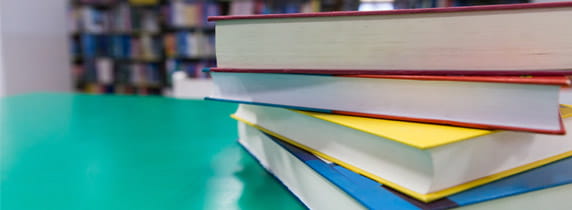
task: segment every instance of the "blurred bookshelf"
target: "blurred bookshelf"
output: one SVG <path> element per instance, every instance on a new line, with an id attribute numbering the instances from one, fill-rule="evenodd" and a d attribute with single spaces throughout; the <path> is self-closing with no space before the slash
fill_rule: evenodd
<path id="1" fill-rule="evenodd" d="M 83 92 L 96 93 L 114 93 L 152 95 L 161 95 L 166 84 L 167 75 L 165 71 L 162 34 L 160 17 L 161 5 L 158 1 L 97 0 L 72 0 L 68 11 L 69 19 L 73 74 L 76 90 Z"/>
<path id="2" fill-rule="evenodd" d="M 74 82 L 76 91 L 94 93 L 152 95 L 208 95 L 209 74 L 202 71 L 202 68 L 216 66 L 215 47 L 215 32 L 214 23 L 206 21 L 208 16 L 320 12 L 319 11 L 381 10 L 495 4 L 518 3 L 529 2 L 520 0 L 486 1 L 464 0 L 303 0 L 132 0 L 71 0 L 68 9 L 70 41 Z M 185 88 L 173 88 L 173 83 L 184 84 Z M 174 82 L 172 76 L 177 73 L 176 79 L 185 81 Z M 173 93 L 173 89 L 185 92 L 181 94 Z M 195 89 L 192 84 L 199 84 Z"/>

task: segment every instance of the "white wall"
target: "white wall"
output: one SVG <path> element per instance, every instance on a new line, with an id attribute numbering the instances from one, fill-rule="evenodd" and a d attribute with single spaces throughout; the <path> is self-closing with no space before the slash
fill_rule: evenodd
<path id="1" fill-rule="evenodd" d="M 4 86 L 0 88 L 0 96 L 3 90 L 5 95 L 18 94 L 31 92 L 62 91 L 71 91 L 71 77 L 69 47 L 67 27 L 67 0 L 0 0 L 0 82 Z"/>
<path id="2" fill-rule="evenodd" d="M 5 90 L 5 82 L 4 77 L 3 64 L 2 47 L 2 40 L 0 37 L 0 97 L 4 97 L 2 96 L 6 95 Z M 2 32 L 2 18 L 0 14 L 0 35 Z M 1 0 L 0 1 L 0 13 L 1 11 L 2 6 L 1 4 Z"/>

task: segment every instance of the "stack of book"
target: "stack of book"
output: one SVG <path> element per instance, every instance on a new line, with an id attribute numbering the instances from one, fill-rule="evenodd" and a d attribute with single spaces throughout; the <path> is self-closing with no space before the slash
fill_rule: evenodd
<path id="1" fill-rule="evenodd" d="M 216 45 L 217 67 L 209 69 L 217 89 L 208 99 L 242 103 L 232 117 L 239 121 L 239 142 L 272 174 L 308 207 L 314 209 L 443 209 L 464 206 L 488 208 L 517 204 L 531 207 L 540 203 L 570 207 L 570 203 L 561 203 L 572 190 L 572 136 L 566 133 L 572 126 L 572 106 L 561 104 L 560 94 L 567 95 L 572 73 L 572 28 L 567 24 L 572 17 L 572 2 L 363 12 L 343 12 L 267 15 L 221 16 L 209 18 L 216 22 Z M 546 196 L 526 196 L 540 191 Z"/>

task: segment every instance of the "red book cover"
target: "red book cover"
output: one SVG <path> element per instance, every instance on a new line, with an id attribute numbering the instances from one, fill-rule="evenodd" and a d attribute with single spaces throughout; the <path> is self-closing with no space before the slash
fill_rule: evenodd
<path id="1" fill-rule="evenodd" d="M 348 75 L 347 77 L 376 78 L 385 79 L 398 79 L 421 80 L 440 80 L 451 81 L 474 82 L 483 82 L 506 83 L 532 84 L 551 85 L 558 85 L 567 87 L 571 85 L 571 81 L 570 77 L 564 76 L 441 76 L 419 75 Z"/>
<path id="2" fill-rule="evenodd" d="M 386 69 L 380 70 L 340 69 L 333 70 L 331 69 L 256 69 L 250 68 L 246 69 L 238 68 L 220 68 L 212 67 L 209 71 L 218 72 L 254 73 L 281 73 L 304 74 L 315 74 L 338 75 L 431 75 L 454 76 L 452 75 L 461 76 L 519 76 L 523 75 L 538 76 L 553 76 L 572 75 L 572 69 L 549 70 L 529 71 L 525 71 L 489 70 L 485 71 L 481 70 L 408 70 Z"/>
<path id="3" fill-rule="evenodd" d="M 303 13 L 283 14 L 248 15 L 228 16 L 214 16 L 208 17 L 208 21 L 236 20 L 237 19 L 257 19 L 280 18 L 301 18 L 322 17 L 345 16 L 357 16 L 380 15 L 393 15 L 408 14 L 431 13 L 448 13 L 461 12 L 484 11 L 511 10 L 520 10 L 542 8 L 572 7 L 572 2 L 550 2 L 548 3 L 539 3 L 517 4 L 494 5 L 478 6 L 455 7 L 435 8 L 409 9 L 405 9 L 382 11 L 350 11 L 328 12 Z"/>
<path id="4" fill-rule="evenodd" d="M 214 67 L 212 68 L 208 68 L 208 71 L 217 72 L 242 73 L 288 73 L 311 74 L 322 74 L 335 76 L 354 77 L 392 79 L 430 80 L 466 81 L 483 82 L 517 83 L 528 84 L 535 84 L 558 85 L 567 87 L 572 85 L 572 76 L 551 76 L 551 74 L 534 76 L 506 76 L 501 74 L 497 76 L 493 75 L 481 76 L 469 76 L 451 75 L 450 71 L 442 75 L 424 74 L 388 74 L 389 72 L 383 72 L 383 74 L 367 74 L 370 73 L 377 73 L 370 70 L 363 71 L 355 70 L 346 70 L 351 72 L 337 74 L 331 70 L 305 70 L 299 69 L 294 72 L 290 71 L 282 71 L 278 69 L 271 70 L 253 69 L 218 68 Z M 572 72 L 567 72 L 568 74 L 572 74 Z"/>
<path id="5" fill-rule="evenodd" d="M 461 122 L 444 120 L 419 118 L 405 117 L 385 115 L 381 115 L 355 112 L 341 111 L 332 110 L 331 113 L 344 115 L 348 115 L 366 117 L 385 119 L 396 120 L 417 122 L 439 124 L 450 125 L 464 127 L 493 130 L 509 130 L 529 132 L 550 134 L 565 135 L 566 131 L 561 117 L 560 120 L 560 130 L 555 131 L 551 130 L 534 129 L 524 128 L 519 128 L 508 126 L 489 125 L 485 124 L 469 123 L 465 123 Z"/>

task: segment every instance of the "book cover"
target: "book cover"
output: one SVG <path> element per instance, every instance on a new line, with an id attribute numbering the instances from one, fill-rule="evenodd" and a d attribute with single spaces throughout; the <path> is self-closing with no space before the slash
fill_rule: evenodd
<path id="1" fill-rule="evenodd" d="M 559 85 L 564 87 L 568 87 L 572 84 L 570 77 L 566 76 L 443 76 L 421 75 L 341 75 L 339 76 L 350 77 L 372 78 L 389 79 L 396 79 L 419 80 L 449 81 L 477 82 L 504 83 L 527 84 L 552 85 Z"/>
<path id="2" fill-rule="evenodd" d="M 284 14 L 273 14 L 251 15 L 241 15 L 219 16 L 212 16 L 207 19 L 210 21 L 222 21 L 227 20 L 250 19 L 288 18 L 298 18 L 321 17 L 350 16 L 360 16 L 383 15 L 421 14 L 426 13 L 451 13 L 462 12 L 485 11 L 512 10 L 520 10 L 544 8 L 551 8 L 572 7 L 572 2 L 551 2 L 549 3 L 540 3 L 518 4 L 491 5 L 477 6 L 454 7 L 434 8 L 404 9 L 380 11 L 346 11 L 324 12 Z"/>
<path id="3" fill-rule="evenodd" d="M 288 143 L 280 140 L 270 135 L 265 134 L 269 139 L 294 156 L 300 161 L 346 193 L 368 209 L 448 209 L 477 203 L 533 191 L 572 183 L 572 158 L 568 158 L 546 165 L 487 184 L 428 203 L 419 201 L 382 184 L 380 184 L 357 173 L 351 171 L 334 163 L 328 162 L 318 157 L 313 154 Z M 246 146 L 246 150 L 250 152 L 256 159 L 257 157 Z M 269 170 L 269 172 L 278 178 L 276 174 Z M 263 142 L 268 139 L 262 139 Z"/>
<path id="4" fill-rule="evenodd" d="M 402 75 L 445 76 L 510 76 L 510 77 L 522 75 L 543 76 L 559 76 L 572 74 L 572 69 L 549 69 L 527 70 L 494 70 L 484 71 L 473 69 L 445 70 L 425 70 L 421 69 L 417 70 L 393 69 L 371 70 L 365 69 L 324 69 L 282 68 L 242 68 L 214 67 L 209 70 L 216 72 L 256 73 L 277 73 L 300 74 L 338 75 Z"/>
<path id="5" fill-rule="evenodd" d="M 363 132 L 397 141 L 421 149 L 427 149 L 444 145 L 498 132 L 498 130 L 490 130 L 470 128 L 451 126 L 419 123 L 402 121 L 368 118 L 337 114 L 335 113 L 331 114 L 318 112 L 300 111 L 296 112 L 343 126 L 352 128 Z M 562 105 L 560 110 L 562 118 L 572 117 L 572 106 Z"/>
<path id="6" fill-rule="evenodd" d="M 346 74 L 339 74 L 333 73 L 328 70 L 323 71 L 318 69 L 319 72 L 308 72 L 308 74 L 312 74 L 316 73 L 325 76 L 355 77 L 360 78 L 398 79 L 413 80 L 423 80 L 446 81 L 477 82 L 505 83 L 528 84 L 551 85 L 559 85 L 565 87 L 570 87 L 572 84 L 572 76 L 564 75 L 547 75 L 549 76 L 538 75 L 534 76 L 530 75 L 524 76 L 504 75 L 500 74 L 499 76 L 482 76 L 460 75 L 435 75 L 413 74 L 398 74 L 394 75 L 390 74 L 364 74 L 358 71 L 352 70 L 347 70 L 353 72 Z M 264 73 L 264 70 L 258 69 L 243 69 L 225 68 L 212 67 L 208 68 L 204 68 L 203 71 L 208 72 L 250 73 Z M 303 70 L 298 69 L 296 73 L 304 74 Z M 272 72 L 275 73 L 291 73 L 289 72 Z"/>

